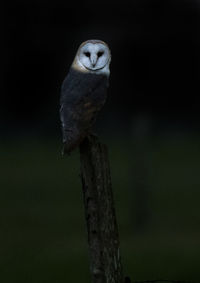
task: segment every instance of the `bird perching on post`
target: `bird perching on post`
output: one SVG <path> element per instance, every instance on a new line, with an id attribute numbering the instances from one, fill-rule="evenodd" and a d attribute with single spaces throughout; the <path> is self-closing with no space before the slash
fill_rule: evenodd
<path id="1" fill-rule="evenodd" d="M 63 153 L 69 153 L 79 145 L 89 133 L 94 122 L 95 122 L 97 114 L 104 104 L 106 99 L 109 75 L 110 74 L 109 67 L 111 59 L 111 54 L 108 46 L 105 42 L 98 40 L 89 40 L 82 43 L 79 48 L 68 74 L 63 83 L 61 88 L 60 111 L 60 116 L 62 124 L 63 140 L 64 146 Z"/>
<path id="2" fill-rule="evenodd" d="M 69 153 L 78 146 L 80 147 L 81 172 L 83 195 L 84 199 L 85 215 L 87 225 L 88 239 L 90 255 L 90 270 L 93 283 L 124 283 L 119 248 L 119 242 L 118 231 L 113 198 L 107 147 L 98 140 L 98 138 L 90 133 L 92 126 L 96 119 L 98 113 L 104 104 L 106 99 L 109 76 L 109 66 L 111 59 L 110 50 L 105 42 L 98 40 L 89 40 L 81 44 L 68 74 L 62 85 L 60 114 L 62 125 L 64 148 L 62 153 Z"/>

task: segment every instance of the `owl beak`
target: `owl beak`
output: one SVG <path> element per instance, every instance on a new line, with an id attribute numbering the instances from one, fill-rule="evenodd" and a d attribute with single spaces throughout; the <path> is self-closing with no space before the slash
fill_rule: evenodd
<path id="1" fill-rule="evenodd" d="M 94 68 L 95 66 L 97 61 L 97 57 L 96 54 L 92 54 L 90 58 L 91 63 Z"/>

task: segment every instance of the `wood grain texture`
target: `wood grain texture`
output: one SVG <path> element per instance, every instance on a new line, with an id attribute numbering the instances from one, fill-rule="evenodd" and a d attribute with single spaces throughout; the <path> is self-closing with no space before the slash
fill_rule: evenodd
<path id="1" fill-rule="evenodd" d="M 119 246 L 119 238 L 115 212 L 112 189 L 110 171 L 107 148 L 105 145 L 99 142 L 97 137 L 91 135 L 86 138 L 80 146 L 81 170 L 83 193 L 84 198 L 85 214 L 87 226 L 90 261 L 90 269 L 93 283 L 123 283 L 123 278 L 122 269 Z"/>

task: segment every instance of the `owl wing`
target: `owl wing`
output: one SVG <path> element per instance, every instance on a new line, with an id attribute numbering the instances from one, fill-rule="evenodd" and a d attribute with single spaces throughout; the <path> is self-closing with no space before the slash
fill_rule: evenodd
<path id="1" fill-rule="evenodd" d="M 70 151 L 78 145 L 84 138 L 87 134 L 92 125 L 96 119 L 97 114 L 105 102 L 106 98 L 106 93 L 108 82 L 107 77 L 102 75 L 90 74 L 81 73 L 73 70 L 68 75 L 63 84 L 61 94 L 61 99 L 60 116 L 62 124 L 63 137 L 63 141 L 65 144 L 66 151 Z"/>

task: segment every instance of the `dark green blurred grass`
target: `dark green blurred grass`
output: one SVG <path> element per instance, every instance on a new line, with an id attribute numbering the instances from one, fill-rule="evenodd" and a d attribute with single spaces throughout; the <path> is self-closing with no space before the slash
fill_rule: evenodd
<path id="1" fill-rule="evenodd" d="M 0 152 L 1 156 L 0 167 L 1 172 L 0 193 L 0 282 L 38 283 L 43 282 L 53 283 L 60 282 L 90 282 L 87 243 L 79 169 L 79 155 L 77 150 L 71 156 L 62 158 L 60 154 L 61 143 L 48 140 L 32 141 L 26 139 L 10 142 L 2 142 Z M 147 150 L 147 175 L 145 181 L 150 191 L 149 204 L 150 216 L 145 233 L 138 234 L 134 225 L 134 169 L 137 165 L 135 161 L 135 145 L 132 141 L 103 138 L 109 147 L 113 187 L 120 234 L 122 259 L 125 273 L 135 280 L 154 279 L 158 278 L 182 280 L 200 280 L 200 209 L 199 205 L 200 195 L 200 175 L 199 171 L 200 149 L 200 138 L 195 136 L 188 138 L 155 138 L 150 141 Z"/>

